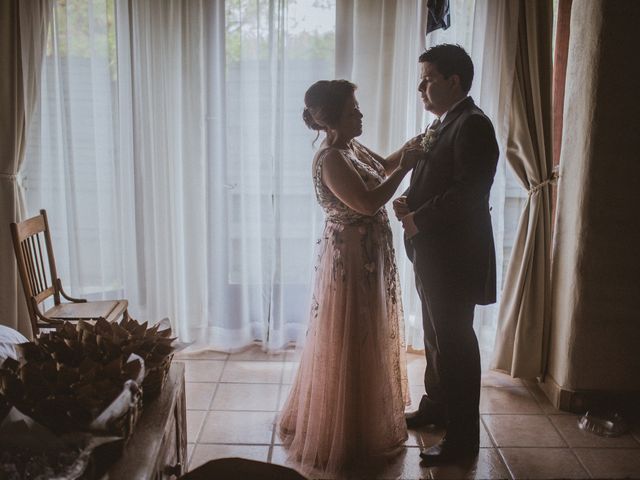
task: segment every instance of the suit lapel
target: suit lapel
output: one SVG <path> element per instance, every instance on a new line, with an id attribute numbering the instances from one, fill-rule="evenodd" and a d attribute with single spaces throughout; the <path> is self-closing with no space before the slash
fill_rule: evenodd
<path id="1" fill-rule="evenodd" d="M 448 112 L 444 120 L 441 124 L 439 128 L 439 133 L 443 131 L 449 125 L 455 121 L 467 108 L 471 108 L 474 104 L 472 97 L 467 97 L 457 105 L 456 105 L 454 109 Z"/>
<path id="2" fill-rule="evenodd" d="M 471 108 L 475 105 L 471 97 L 467 97 L 448 113 L 438 128 L 438 136 L 441 136 L 446 128 L 458 119 L 460 116 L 466 109 Z M 419 182 L 422 172 L 429 161 L 430 157 L 429 156 L 418 164 L 411 174 L 411 180 L 409 183 L 409 191 L 413 187 L 415 183 Z"/>
<path id="3" fill-rule="evenodd" d="M 447 114 L 444 120 L 438 128 L 438 136 L 441 136 L 444 130 L 458 118 L 466 109 L 471 108 L 475 105 L 471 97 L 468 97 L 462 101 L 452 110 Z M 430 155 L 418 164 L 412 173 L 409 190 L 413 187 L 415 183 L 419 182 L 423 170 L 430 159 Z"/>
<path id="4" fill-rule="evenodd" d="M 411 179 L 410 182 L 410 187 L 412 187 L 417 180 L 421 177 L 423 169 L 424 169 L 430 158 L 431 153 L 427 153 L 427 156 L 417 164 L 412 173 Z"/>

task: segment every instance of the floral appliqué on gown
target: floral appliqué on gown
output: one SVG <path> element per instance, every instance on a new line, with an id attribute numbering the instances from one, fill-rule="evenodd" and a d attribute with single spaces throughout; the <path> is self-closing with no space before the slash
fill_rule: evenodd
<path id="1" fill-rule="evenodd" d="M 323 236 L 320 240 L 309 326 L 297 374 L 279 420 L 279 432 L 291 459 L 303 473 L 338 472 L 393 456 L 402 450 L 407 437 L 404 409 L 409 402 L 405 355 L 405 344 L 401 295 L 389 220 L 384 206 L 373 216 L 362 215 L 341 202 L 322 182 L 323 161 L 331 149 L 326 147 L 317 154 L 313 170 L 313 179 L 317 198 L 326 215 Z M 353 150 L 338 150 L 354 167 L 369 188 L 384 181 L 384 168 L 361 145 L 353 141 Z"/>

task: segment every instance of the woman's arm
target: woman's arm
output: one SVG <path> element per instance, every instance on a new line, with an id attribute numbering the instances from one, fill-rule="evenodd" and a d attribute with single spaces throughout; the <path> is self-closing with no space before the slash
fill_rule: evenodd
<path id="1" fill-rule="evenodd" d="M 389 176 L 398 166 L 402 157 L 402 153 L 405 149 L 410 148 L 418 147 L 422 138 L 422 134 L 421 134 L 409 140 L 400 148 L 385 158 L 384 158 L 369 148 L 358 142 L 359 145 L 365 150 L 377 161 L 385 168 L 385 171 Z"/>
<path id="2" fill-rule="evenodd" d="M 372 216 L 390 199 L 404 177 L 415 165 L 418 159 L 422 157 L 422 152 L 415 149 L 407 149 L 399 153 L 398 166 L 391 172 L 383 182 L 372 188 L 368 188 L 352 164 L 337 150 L 332 150 L 328 152 L 323 161 L 322 172 L 322 179 L 324 183 L 338 199 L 354 210 L 364 215 Z"/>

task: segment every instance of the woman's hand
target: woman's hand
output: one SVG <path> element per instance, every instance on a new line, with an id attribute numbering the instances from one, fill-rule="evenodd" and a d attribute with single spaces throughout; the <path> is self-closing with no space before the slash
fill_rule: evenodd
<path id="1" fill-rule="evenodd" d="M 424 152 L 421 147 L 419 143 L 413 143 L 414 139 L 413 139 L 403 147 L 402 154 L 399 164 L 399 168 L 405 171 L 408 171 L 414 168 L 420 160 L 424 158 Z"/>
<path id="2" fill-rule="evenodd" d="M 410 148 L 418 146 L 421 146 L 422 139 L 424 134 L 422 133 L 406 141 L 402 148 L 403 149 Z"/>

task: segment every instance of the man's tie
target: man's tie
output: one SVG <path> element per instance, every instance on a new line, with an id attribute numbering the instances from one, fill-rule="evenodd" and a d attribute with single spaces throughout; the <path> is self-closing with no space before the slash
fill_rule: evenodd
<path id="1" fill-rule="evenodd" d="M 435 118 L 437 119 L 434 119 L 430 126 L 427 128 L 430 130 L 436 130 L 440 127 L 441 123 L 440 119 L 439 118 Z"/>

